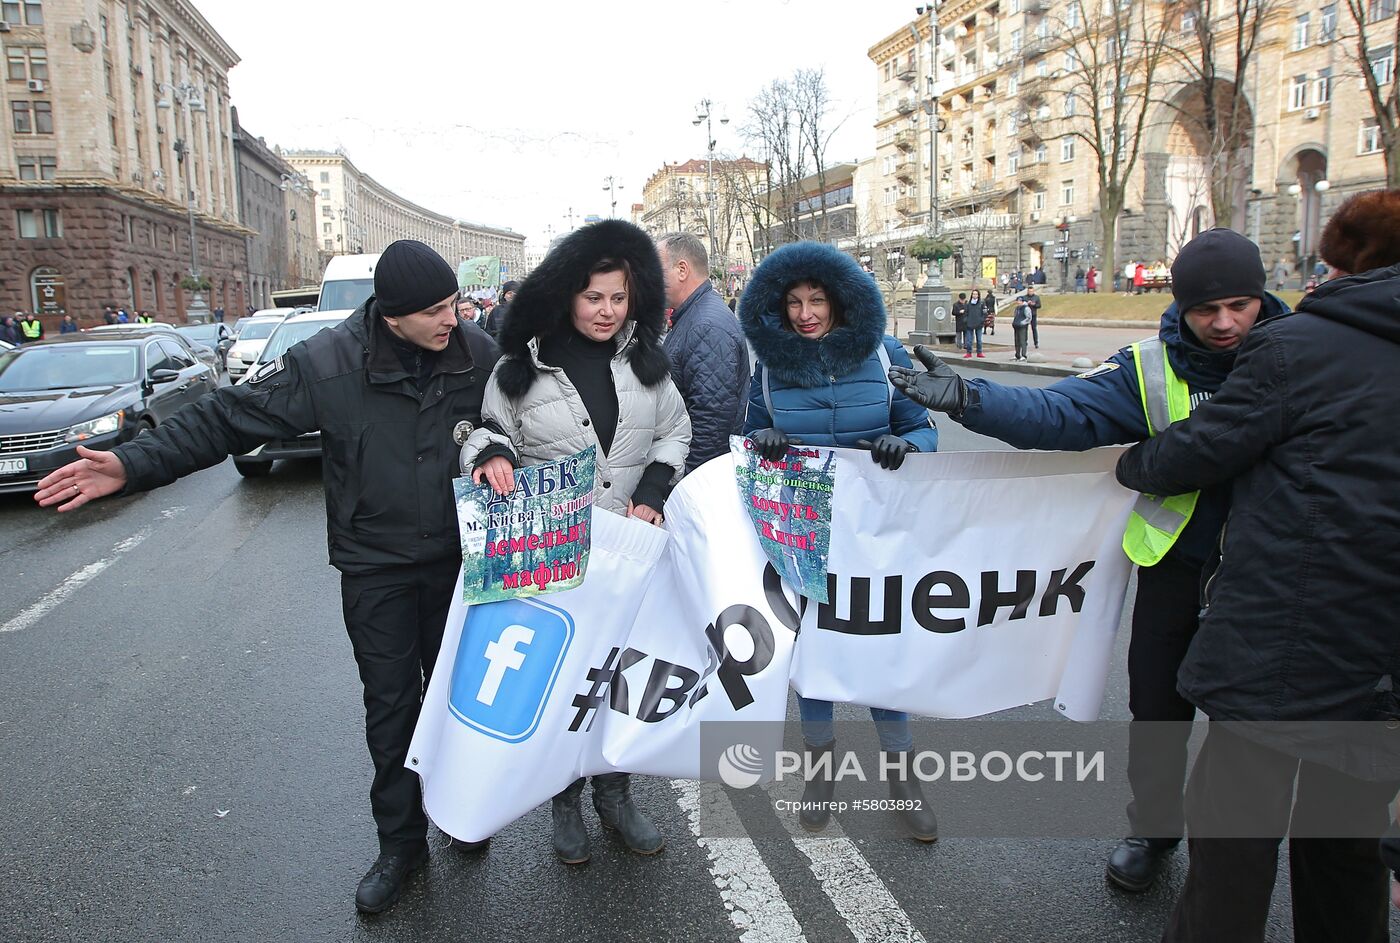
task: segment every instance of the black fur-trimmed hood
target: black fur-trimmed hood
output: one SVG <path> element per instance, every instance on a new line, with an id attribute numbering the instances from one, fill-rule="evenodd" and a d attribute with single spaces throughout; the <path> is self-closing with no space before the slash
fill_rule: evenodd
<path id="1" fill-rule="evenodd" d="M 621 220 L 607 220 L 579 228 L 559 243 L 521 284 L 498 341 L 504 353 L 496 375 L 503 393 L 515 400 L 527 393 L 539 373 L 529 350 L 530 340 L 573 329 L 570 320 L 573 295 L 590 267 L 602 258 L 625 259 L 631 271 L 628 320 L 633 326 L 625 356 L 637 377 L 647 387 L 657 386 L 667 375 L 667 360 L 661 346 L 665 312 L 664 282 L 660 260 L 651 238 L 642 229 Z"/>
<path id="2" fill-rule="evenodd" d="M 883 299 L 872 275 L 862 270 L 852 258 L 829 245 L 813 242 L 801 242 L 782 247 L 768 256 L 756 269 L 738 307 L 739 321 L 759 361 L 778 379 L 797 386 L 812 387 L 826 382 L 828 376 L 843 377 L 855 371 L 882 344 L 887 322 Z M 784 294 L 788 286 L 805 279 L 819 280 L 840 303 L 844 324 L 817 341 L 806 338 L 782 327 L 785 319 Z"/>

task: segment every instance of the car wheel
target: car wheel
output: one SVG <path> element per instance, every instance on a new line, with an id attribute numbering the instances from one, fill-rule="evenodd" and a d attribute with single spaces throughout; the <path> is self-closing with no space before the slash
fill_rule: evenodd
<path id="1" fill-rule="evenodd" d="M 246 478 L 255 478 L 265 476 L 270 473 L 272 462 L 255 462 L 241 461 L 235 457 L 234 464 L 236 469 L 240 475 Z"/>

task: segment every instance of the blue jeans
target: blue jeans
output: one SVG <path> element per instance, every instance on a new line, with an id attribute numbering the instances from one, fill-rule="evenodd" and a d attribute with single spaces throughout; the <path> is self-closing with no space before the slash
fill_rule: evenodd
<path id="1" fill-rule="evenodd" d="M 963 343 L 963 347 L 968 353 L 972 353 L 975 339 L 976 353 L 982 353 L 982 337 L 984 326 L 980 324 L 975 327 L 967 327 L 964 332 Z"/>
<path id="2" fill-rule="evenodd" d="M 835 736 L 833 721 L 833 704 L 828 701 L 805 698 L 798 694 L 798 704 L 804 741 L 810 746 L 823 746 L 832 742 Z M 913 750 L 913 739 L 909 727 L 908 714 L 904 712 L 871 707 L 870 712 L 876 727 L 882 749 L 887 752 L 901 752 Z"/>

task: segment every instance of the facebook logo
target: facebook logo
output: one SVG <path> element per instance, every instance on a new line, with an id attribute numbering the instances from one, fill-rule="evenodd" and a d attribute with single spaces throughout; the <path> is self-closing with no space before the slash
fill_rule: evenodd
<path id="1" fill-rule="evenodd" d="M 566 612 L 536 601 L 522 598 L 469 607 L 453 669 L 449 695 L 450 710 L 461 722 L 489 736 L 513 743 L 528 739 L 535 731 L 574 634 L 574 623 Z"/>

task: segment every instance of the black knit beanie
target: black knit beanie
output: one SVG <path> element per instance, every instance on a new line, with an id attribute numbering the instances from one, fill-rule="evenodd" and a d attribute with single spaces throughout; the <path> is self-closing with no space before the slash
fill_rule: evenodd
<path id="1" fill-rule="evenodd" d="M 521 285 L 521 282 L 516 280 L 509 280 L 502 285 L 500 291 L 500 295 L 503 299 L 506 293 L 513 291 L 518 291 Z"/>
<path id="2" fill-rule="evenodd" d="M 386 317 L 399 317 L 421 311 L 441 302 L 458 291 L 457 278 L 450 266 L 434 249 L 419 241 L 404 239 L 390 244 L 381 255 L 376 265 L 374 277 L 374 291 L 380 314 Z"/>
<path id="3" fill-rule="evenodd" d="M 1247 296 L 1263 298 L 1266 293 L 1266 275 L 1258 247 L 1242 234 L 1226 228 L 1214 228 L 1201 234 L 1182 247 L 1171 267 L 1172 289 L 1178 310 L 1183 313 L 1198 304 L 1223 298 Z"/>

